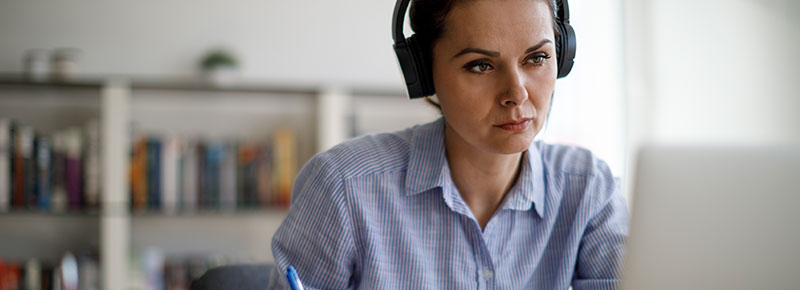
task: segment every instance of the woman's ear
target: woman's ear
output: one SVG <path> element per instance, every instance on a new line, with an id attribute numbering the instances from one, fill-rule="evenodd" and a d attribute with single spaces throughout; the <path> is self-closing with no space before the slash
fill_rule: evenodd
<path id="1" fill-rule="evenodd" d="M 438 99 L 438 96 L 436 94 L 429 96 L 425 97 L 426 102 L 427 102 L 438 109 L 440 113 L 440 114 L 444 115 L 443 114 L 442 108 Z"/>

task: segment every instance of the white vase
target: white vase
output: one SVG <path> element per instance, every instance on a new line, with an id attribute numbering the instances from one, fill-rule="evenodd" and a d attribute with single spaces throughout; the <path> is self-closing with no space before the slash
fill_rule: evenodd
<path id="1" fill-rule="evenodd" d="M 215 86 L 229 86 L 235 84 L 237 81 L 239 76 L 239 72 L 237 68 L 232 66 L 218 66 L 211 68 L 204 71 L 205 79 L 211 84 Z"/>

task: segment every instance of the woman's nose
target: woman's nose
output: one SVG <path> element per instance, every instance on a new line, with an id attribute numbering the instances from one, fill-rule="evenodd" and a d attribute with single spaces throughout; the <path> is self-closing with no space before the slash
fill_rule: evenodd
<path id="1" fill-rule="evenodd" d="M 521 106 L 528 98 L 528 93 L 525 87 L 526 81 L 523 74 L 522 74 L 516 69 L 510 69 L 505 75 L 505 83 L 504 88 L 499 97 L 501 105 L 505 107 Z"/>

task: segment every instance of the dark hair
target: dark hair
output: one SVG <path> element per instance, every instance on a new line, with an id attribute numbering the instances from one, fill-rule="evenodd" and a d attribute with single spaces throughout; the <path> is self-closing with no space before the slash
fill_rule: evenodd
<path id="1" fill-rule="evenodd" d="M 410 25 L 415 34 L 423 46 L 426 47 L 428 54 L 432 51 L 433 45 L 442 35 L 446 18 L 454 4 L 468 2 L 472 2 L 477 0 L 412 0 L 409 12 Z M 553 27 L 556 39 L 560 38 L 560 32 L 557 27 L 557 19 L 554 0 L 537 0 L 546 2 L 551 14 L 553 21 Z"/>
<path id="2" fill-rule="evenodd" d="M 432 52 L 434 44 L 441 36 L 444 31 L 444 26 L 446 18 L 454 4 L 477 0 L 412 0 L 409 12 L 409 18 L 411 27 L 424 50 L 425 63 L 432 66 Z M 559 43 L 560 33 L 557 24 L 556 8 L 553 0 L 535 0 L 546 2 L 552 16 L 554 33 L 556 38 L 555 43 Z M 430 103 L 442 109 L 437 103 L 433 102 L 429 97 L 425 99 Z"/>

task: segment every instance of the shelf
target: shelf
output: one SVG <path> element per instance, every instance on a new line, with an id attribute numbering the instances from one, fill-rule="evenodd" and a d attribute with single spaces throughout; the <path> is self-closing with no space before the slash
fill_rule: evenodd
<path id="1" fill-rule="evenodd" d="M 262 208 L 245 208 L 229 210 L 221 209 L 209 209 L 185 210 L 178 210 L 174 212 L 168 212 L 159 209 L 147 210 L 133 210 L 131 213 L 131 218 L 202 218 L 225 217 L 235 217 L 244 218 L 254 216 L 264 217 L 285 216 L 288 212 L 288 207 L 264 207 Z"/>
<path id="2" fill-rule="evenodd" d="M 21 73 L 6 73 L 0 73 L 0 85 L 12 85 L 17 86 L 62 89 L 69 88 L 101 88 L 110 80 L 119 79 L 128 81 L 132 90 L 140 90 L 198 91 L 211 92 L 233 92 L 301 95 L 314 96 L 325 90 L 330 85 L 320 85 L 273 83 L 255 80 L 244 80 L 228 85 L 214 85 L 197 76 L 183 76 L 155 77 L 104 75 L 83 75 L 67 80 L 56 80 L 34 81 L 28 79 Z M 360 87 L 351 89 L 347 92 L 354 96 L 383 96 L 394 97 L 405 96 L 405 92 L 398 89 L 394 90 L 374 87 Z"/>
<path id="3" fill-rule="evenodd" d="M 163 213 L 148 213 L 132 214 L 131 219 L 131 245 L 134 251 L 139 251 L 152 247 L 158 248 L 168 256 L 193 256 L 212 253 L 239 260 L 245 260 L 263 262 L 269 262 L 273 261 L 270 245 L 271 238 L 289 210 L 285 210 L 222 211 L 169 214 Z"/>
<path id="4" fill-rule="evenodd" d="M 5 260 L 25 260 L 31 258 L 35 258 L 45 261 L 57 261 L 66 251 L 95 250 L 99 247 L 99 214 L 95 212 L 71 212 L 59 213 L 28 211 L 13 211 L 0 214 L 0 233 L 2 233 L 2 247 L 0 247 L 0 256 Z"/>

